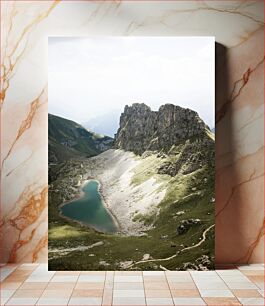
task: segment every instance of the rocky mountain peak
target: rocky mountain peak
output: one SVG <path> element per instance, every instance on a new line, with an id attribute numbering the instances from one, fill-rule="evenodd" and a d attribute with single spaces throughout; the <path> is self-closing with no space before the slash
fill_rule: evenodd
<path id="1" fill-rule="evenodd" d="M 126 105 L 124 111 L 121 115 L 120 120 L 120 126 L 115 137 L 115 147 L 136 153 L 137 154 L 141 154 L 146 151 L 163 151 L 168 152 L 172 146 L 178 144 L 184 140 L 204 134 L 208 130 L 210 131 L 209 127 L 202 121 L 197 112 L 172 104 L 165 104 L 160 107 L 158 111 L 152 111 L 150 107 L 143 103 L 135 103 L 130 106 Z"/>
<path id="2" fill-rule="evenodd" d="M 151 108 L 144 103 L 134 103 L 130 106 L 126 105 L 124 109 L 124 113 L 129 113 L 133 111 L 151 111 Z"/>

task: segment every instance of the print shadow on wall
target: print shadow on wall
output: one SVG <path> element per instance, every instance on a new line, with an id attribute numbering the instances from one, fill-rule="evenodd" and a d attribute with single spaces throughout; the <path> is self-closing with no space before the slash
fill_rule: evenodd
<path id="1" fill-rule="evenodd" d="M 215 180 L 214 73 L 215 42 L 213 37 L 99 37 L 77 38 L 54 37 L 49 39 L 49 113 L 48 117 L 49 171 L 49 270 L 214 270 L 214 208 L 215 204 L 214 185 Z"/>

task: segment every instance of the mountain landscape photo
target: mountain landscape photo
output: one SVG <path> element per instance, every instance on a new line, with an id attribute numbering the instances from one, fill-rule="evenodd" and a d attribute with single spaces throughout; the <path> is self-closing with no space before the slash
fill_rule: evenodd
<path id="1" fill-rule="evenodd" d="M 106 269 L 115 270 L 134 270 L 185 269 L 207 270 L 213 268 L 214 246 L 214 136 L 207 125 L 202 121 L 196 112 L 171 104 L 162 105 L 157 112 L 151 110 L 145 103 L 135 103 L 126 107 L 120 117 L 120 125 L 114 139 L 99 136 L 87 131 L 78 124 L 49 114 L 49 268 L 60 270 L 102 270 Z M 99 211 L 105 209 L 109 219 L 101 212 L 90 220 L 85 211 L 75 214 L 70 210 L 63 212 L 61 204 L 68 203 L 63 206 L 72 205 L 76 209 L 82 210 L 82 205 L 73 201 L 83 196 L 80 192 L 85 182 L 98 182 L 98 187 L 89 191 L 99 193 L 102 202 Z M 107 218 L 112 225 L 104 224 Z M 56 152 L 62 152 L 65 147 L 65 155 Z M 56 127 L 59 133 L 53 132 Z"/>
<path id="2" fill-rule="evenodd" d="M 49 103 L 48 126 L 48 270 L 59 271 L 111 271 L 214 270 L 215 150 L 214 101 L 214 39 L 210 37 L 187 38 L 159 37 L 111 37 L 61 38 L 49 38 Z"/>

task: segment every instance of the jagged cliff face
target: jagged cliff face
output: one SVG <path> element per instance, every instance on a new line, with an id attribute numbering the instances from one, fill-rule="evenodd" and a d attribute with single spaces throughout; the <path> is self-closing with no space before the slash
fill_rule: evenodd
<path id="1" fill-rule="evenodd" d="M 209 128 L 200 118 L 195 111 L 170 104 L 166 104 L 160 107 L 158 111 L 152 111 L 148 105 L 136 103 L 131 106 L 126 106 L 120 118 L 120 127 L 115 137 L 115 147 L 127 151 L 131 151 L 139 155 L 145 156 L 149 154 L 157 154 L 164 157 L 164 161 L 158 170 L 158 174 L 167 174 L 173 177 L 178 174 L 189 174 L 201 168 L 206 165 L 214 169 L 214 137 Z"/>
<path id="2" fill-rule="evenodd" d="M 126 106 L 120 118 L 120 126 L 115 137 L 115 147 L 128 151 L 132 151 L 137 154 L 141 154 L 147 151 L 161 151 L 168 152 L 172 147 L 172 146 L 180 143 L 187 139 L 203 136 L 206 132 L 210 130 L 206 124 L 202 121 L 196 112 L 189 109 L 185 109 L 172 104 L 166 104 L 160 107 L 158 111 L 153 111 L 146 105 L 142 103 L 135 103 L 131 106 Z"/>

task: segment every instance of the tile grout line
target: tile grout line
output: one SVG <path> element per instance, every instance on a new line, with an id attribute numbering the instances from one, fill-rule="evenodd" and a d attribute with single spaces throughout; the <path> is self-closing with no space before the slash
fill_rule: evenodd
<path id="1" fill-rule="evenodd" d="M 199 293 L 201 298 L 205 303 L 207 305 L 208 305 L 206 299 L 205 301 L 206 296 L 205 298 L 203 297 L 202 296 L 199 288 L 196 283 L 196 281 L 193 276 L 191 272 L 190 275 L 191 273 L 191 278 L 192 278 Z M 224 279 L 221 279 L 222 281 L 225 285 L 229 291 L 230 291 L 230 290 L 226 284 L 223 280 Z M 217 276 L 219 276 L 216 271 L 215 269 L 214 271 Z"/>
<path id="2" fill-rule="evenodd" d="M 103 291 L 101 297 L 101 306 L 103 305 L 105 289 L 107 274 L 108 271 L 105 271 L 104 284 Z M 111 303 L 112 305 L 112 302 Z"/>
<path id="3" fill-rule="evenodd" d="M 16 289 L 14 291 L 10 297 L 8 299 L 7 297 L 7 301 L 3 304 L 6 305 L 6 304 L 12 297 L 15 293 L 21 286 L 23 283 L 21 283 L 21 285 Z M 15 272 L 15 271 L 18 267 L 17 265 L 13 271 L 12 269 L 12 272 L 7 275 L 2 281 L 1 279 L 1 283 L 3 281 L 10 275 L 14 272 Z M 0 291 L 0 299 L 1 297 L 1 289 Z M 0 270 L 1 272 L 1 268 Z M 0 275 L 1 277 L 1 273 Z"/>
<path id="4" fill-rule="evenodd" d="M 77 279 L 76 279 L 74 287 L 71 289 L 72 291 L 68 299 L 67 305 L 69 305 L 71 299 L 73 294 L 73 292 L 75 289 L 78 281 L 81 274 L 81 271 L 78 275 Z"/>
<path id="5" fill-rule="evenodd" d="M 232 291 L 232 289 L 230 289 L 226 283 L 226 282 L 219 273 L 217 273 L 222 280 L 226 285 L 231 293 L 233 294 L 236 299 L 240 304 L 241 305 L 243 305 L 240 301 L 238 297 L 236 296 L 235 295 Z M 233 270 L 234 268 L 237 272 L 238 271 L 244 275 L 238 268 L 237 266 L 234 266 Z"/>
<path id="6" fill-rule="evenodd" d="M 173 305 L 175 305 L 174 299 L 172 294 L 170 286 L 168 280 L 166 273 L 165 271 L 164 273 L 166 280 L 169 290 Z"/>
<path id="7" fill-rule="evenodd" d="M 115 273 L 113 270 L 112 281 L 112 285 L 111 300 L 111 306 L 113 304 L 114 290 L 114 279 Z"/>
<path id="8" fill-rule="evenodd" d="M 37 305 L 42 295 L 48 286 L 50 282 L 50 280 L 49 280 L 46 285 L 42 292 L 41 296 L 40 296 L 35 304 L 36 305 Z M 33 272 L 41 265 L 38 265 L 36 268 L 36 269 L 35 268 L 31 274 L 31 276 Z M 23 283 L 24 285 L 24 282 Z"/>
<path id="9" fill-rule="evenodd" d="M 235 299 L 241 306 L 242 304 L 239 299 L 228 286 L 224 278 L 226 275 L 219 274 L 215 269 L 213 274 L 217 279 L 222 281 L 228 289 L 221 289 L 226 290 L 232 293 L 233 297 L 227 297 L 228 298 Z M 22 290 L 28 291 L 33 289 L 20 289 L 25 284 L 27 279 L 32 275 L 39 265 L 35 269 L 31 270 L 26 279 L 20 283 L 17 289 L 5 289 L 8 290 L 15 290 L 10 297 L 8 297 L 4 304 L 6 305 L 14 295 L 17 291 Z M 41 295 L 36 300 L 35 305 L 37 305 L 42 296 L 44 292 L 50 284 L 52 284 L 51 280 L 55 277 L 55 273 L 48 282 L 45 282 L 45 286 L 41 289 L 37 289 L 41 291 Z M 73 290 L 76 288 L 82 272 L 78 271 L 78 275 L 74 283 L 73 289 L 71 289 L 71 294 L 68 298 L 67 306 L 69 304 L 73 294 Z M 105 290 L 107 290 L 106 286 L 108 277 L 108 271 L 104 271 L 104 281 L 103 294 L 101 302 L 101 306 L 103 306 L 103 299 Z M 147 305 L 147 300 L 145 283 L 144 278 L 144 271 L 139 271 L 142 279 L 142 283 L 144 287 L 144 291 L 145 305 Z M 206 301 L 206 297 L 202 297 L 199 289 L 195 280 L 195 275 L 194 278 L 189 270 L 188 273 L 196 287 L 199 292 L 200 296 L 204 302 L 208 305 Z M 163 277 L 166 278 L 165 283 L 167 283 L 170 293 L 170 295 L 174 306 L 174 299 L 172 295 L 171 289 L 169 285 L 169 279 L 166 273 L 163 270 Z M 112 280 L 111 290 L 112 302 L 113 302 L 114 287 L 114 283 L 115 271 L 110 271 L 112 274 L 111 278 Z M 232 271 L 239 271 L 244 277 L 248 277 L 236 267 Z M 263 290 L 256 285 L 254 290 L 259 292 Z M 9 275 L 13 273 L 16 274 L 15 271 L 19 272 L 19 265 Z M 220 289 L 204 289 L 207 290 L 215 290 L 219 291 Z M 249 280 L 250 283 L 255 284 L 250 278 Z M 216 296 L 217 299 L 222 297 Z M 155 277 L 152 274 L 151 277 Z M 264 297 L 259 297 L 263 298 L 264 301 Z M 113 303 L 110 304 L 113 305 Z M 203 276 L 203 271 L 202 274 Z"/>
<path id="10" fill-rule="evenodd" d="M 14 291 L 10 297 L 8 297 L 4 304 L 4 305 L 8 305 L 7 304 L 12 297 L 13 299 L 14 294 L 19 290 L 23 290 L 24 289 L 20 289 L 25 282 L 25 280 L 22 282 L 21 283 L 18 288 L 14 289 Z M 9 276 L 13 273 L 20 267 L 23 265 L 19 264 L 21 265 L 18 264 L 12 272 L 5 277 L 6 278 L 1 281 L 1 282 L 3 281 Z M 27 278 L 31 276 L 31 275 L 40 265 L 41 264 L 37 264 L 35 268 L 34 268 L 26 279 L 27 281 Z M 1 289 L 0 291 L 0 299 L 1 297 Z M 36 305 L 38 301 L 38 298 L 37 301 L 35 304 Z M 46 284 L 46 286 L 45 289 L 47 286 Z M 30 290 L 32 289 L 27 289 Z M 44 288 L 43 291 L 45 290 Z M 1 272 L 1 268 L 0 270 Z"/>
<path id="11" fill-rule="evenodd" d="M 117 271 L 113 271 L 113 283 L 112 296 L 112 300 L 111 305 L 113 305 L 114 297 L 114 292 L 115 280 L 115 276 Z"/>
<path id="12" fill-rule="evenodd" d="M 144 291 L 144 295 L 145 305 L 147 305 L 146 288 L 145 290 L 145 286 L 144 277 L 143 271 L 139 271 L 141 272 L 142 280 Z"/>

